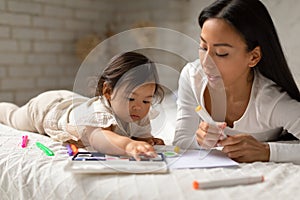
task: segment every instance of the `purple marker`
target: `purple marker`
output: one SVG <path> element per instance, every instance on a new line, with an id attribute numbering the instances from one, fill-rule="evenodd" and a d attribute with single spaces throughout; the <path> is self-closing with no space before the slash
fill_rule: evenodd
<path id="1" fill-rule="evenodd" d="M 71 147 L 68 143 L 67 146 L 66 146 L 68 151 L 68 155 L 71 156 L 73 155 L 73 152 Z"/>

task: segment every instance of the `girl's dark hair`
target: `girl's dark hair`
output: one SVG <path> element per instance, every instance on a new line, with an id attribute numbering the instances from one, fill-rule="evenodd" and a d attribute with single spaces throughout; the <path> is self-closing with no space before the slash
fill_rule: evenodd
<path id="1" fill-rule="evenodd" d="M 135 52 L 126 52 L 113 57 L 104 70 L 98 82 L 95 96 L 101 96 L 104 82 L 108 83 L 112 91 L 117 87 L 126 85 L 126 90 L 130 91 L 139 86 L 148 82 L 155 83 L 156 87 L 155 88 L 154 97 L 158 98 L 158 102 L 161 102 L 164 97 L 164 91 L 159 83 L 159 79 L 156 67 L 154 63 L 149 59 L 145 56 L 139 53 Z"/>
<path id="2" fill-rule="evenodd" d="M 280 43 L 276 30 L 270 15 L 265 6 L 258 0 L 217 0 L 202 11 L 199 16 L 198 21 L 201 28 L 206 20 L 212 18 L 218 18 L 226 20 L 230 24 L 240 33 L 246 42 L 248 51 L 252 51 L 255 47 L 260 46 L 262 53 L 262 57 L 259 63 L 254 67 L 263 75 L 273 81 L 284 90 L 293 98 L 300 101 L 300 94 L 297 86 L 289 68 Z"/>

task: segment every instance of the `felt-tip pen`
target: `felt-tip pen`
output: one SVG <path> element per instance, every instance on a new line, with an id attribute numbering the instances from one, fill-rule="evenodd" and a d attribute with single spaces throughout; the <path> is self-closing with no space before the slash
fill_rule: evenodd
<path id="1" fill-rule="evenodd" d="M 24 148 L 27 146 L 28 139 L 28 135 L 23 135 L 22 138 L 22 142 L 21 147 Z"/>
<path id="2" fill-rule="evenodd" d="M 68 155 L 71 156 L 73 155 L 73 152 L 71 147 L 70 144 L 67 144 L 66 147 L 67 147 Z"/>
<path id="3" fill-rule="evenodd" d="M 239 185 L 244 185 L 257 183 L 265 181 L 264 180 L 264 176 L 250 176 L 248 177 L 235 178 L 210 181 L 203 182 L 199 181 L 194 181 L 193 184 L 193 188 L 196 189 L 207 189 L 221 187 L 227 187 Z"/>
<path id="4" fill-rule="evenodd" d="M 202 119 L 203 120 L 209 124 L 211 124 L 217 127 L 218 127 L 217 123 L 213 120 L 211 116 L 203 110 L 202 106 L 198 105 L 195 109 L 196 112 Z M 222 131 L 224 130 L 221 130 L 221 134 L 223 139 L 224 139 L 228 136 Z"/>
<path id="5" fill-rule="evenodd" d="M 51 150 L 47 147 L 41 143 L 40 142 L 36 142 L 37 147 L 41 149 L 47 156 L 54 156 L 54 154 L 52 150 Z"/>
<path id="6" fill-rule="evenodd" d="M 70 144 L 70 147 L 72 150 L 73 155 L 76 155 L 78 153 L 78 149 L 74 144 Z"/>

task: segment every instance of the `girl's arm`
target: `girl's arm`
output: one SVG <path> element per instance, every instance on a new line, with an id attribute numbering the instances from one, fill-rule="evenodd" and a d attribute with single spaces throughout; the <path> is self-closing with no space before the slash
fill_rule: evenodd
<path id="1" fill-rule="evenodd" d="M 87 126 L 86 131 L 90 145 L 96 150 L 100 152 L 105 154 L 118 155 L 126 155 L 133 156 L 136 160 L 140 160 L 139 155 L 146 155 L 152 157 L 153 157 L 157 156 L 152 146 L 149 144 L 145 142 L 141 141 L 135 141 L 127 137 L 123 136 L 121 136 L 112 131 L 111 128 L 102 128 L 88 127 Z"/>

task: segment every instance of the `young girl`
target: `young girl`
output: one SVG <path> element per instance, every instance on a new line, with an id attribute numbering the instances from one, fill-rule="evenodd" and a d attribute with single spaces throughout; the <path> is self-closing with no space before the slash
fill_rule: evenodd
<path id="1" fill-rule="evenodd" d="M 160 145 L 164 144 L 163 140 L 153 137 L 150 132 L 151 130 L 149 114 L 150 108 L 156 99 L 159 103 L 163 99 L 164 93 L 162 88 L 160 87 L 156 67 L 148 58 L 138 53 L 132 52 L 127 52 L 114 57 L 104 70 L 102 75 L 99 80 L 95 97 L 91 98 L 84 97 L 70 91 L 50 91 L 43 93 L 32 99 L 22 108 L 10 103 L 0 103 L 0 122 L 20 130 L 24 130 L 46 134 L 58 141 L 81 140 L 85 146 L 91 145 L 94 149 L 103 153 L 118 155 L 123 155 L 125 154 L 133 156 L 138 160 L 141 153 L 150 156 L 156 156 L 155 152 L 152 146 L 156 144 Z"/>

